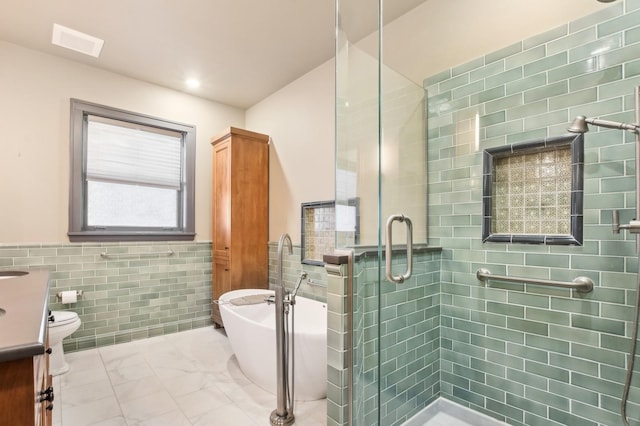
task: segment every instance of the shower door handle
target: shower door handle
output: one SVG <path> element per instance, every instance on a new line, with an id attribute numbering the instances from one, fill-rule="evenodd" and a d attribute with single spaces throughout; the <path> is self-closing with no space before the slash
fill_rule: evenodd
<path id="1" fill-rule="evenodd" d="M 386 248 L 385 252 L 386 270 L 386 277 L 388 281 L 399 284 L 403 283 L 406 280 L 411 277 L 412 273 L 412 224 L 411 219 L 403 215 L 391 215 L 386 222 Z M 394 221 L 405 222 L 407 229 L 406 237 L 407 253 L 407 271 L 402 275 L 392 275 L 392 248 L 393 244 L 392 231 L 392 226 Z"/>

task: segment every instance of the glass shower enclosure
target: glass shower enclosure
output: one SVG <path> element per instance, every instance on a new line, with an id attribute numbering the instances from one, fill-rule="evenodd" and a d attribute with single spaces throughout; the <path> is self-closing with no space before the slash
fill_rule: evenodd
<path id="1" fill-rule="evenodd" d="M 337 1 L 336 92 L 336 198 L 337 248 L 354 250 L 351 324 L 352 360 L 349 413 L 350 425 L 390 425 L 409 417 L 437 394 L 438 350 L 437 338 L 438 314 L 438 264 L 427 246 L 427 183 L 425 90 L 384 63 L 382 28 L 385 16 L 382 0 Z M 353 248 L 347 231 L 352 229 L 354 198 L 359 202 L 359 245 Z"/>
<path id="2" fill-rule="evenodd" d="M 492 205 L 483 203 L 484 190 L 495 200 L 504 196 L 485 179 L 485 150 L 497 147 L 520 153 L 537 143 L 566 137 L 573 117 L 584 116 L 625 123 L 637 122 L 635 94 L 640 80 L 640 1 L 588 2 L 549 2 L 547 8 L 524 1 L 453 2 L 429 0 L 336 0 L 336 248 L 354 255 L 347 269 L 343 263 L 328 264 L 329 351 L 328 426 L 400 426 L 434 401 L 451 403 L 514 425 L 572 425 L 597 426 L 622 424 L 620 410 L 632 339 L 638 262 L 634 236 L 613 234 L 611 210 L 619 210 L 621 224 L 636 217 L 635 134 L 594 126 L 584 136 L 584 154 L 571 163 L 572 179 L 546 174 L 547 165 L 526 169 L 533 157 L 511 156 L 508 167 L 489 172 L 507 174 L 510 194 L 508 209 L 516 226 L 539 225 L 538 231 L 513 231 L 514 236 L 556 236 L 544 226 L 576 216 L 584 241 L 565 245 L 521 240 L 483 241 L 482 226 L 494 217 Z M 500 39 L 451 59 L 474 34 L 501 25 Z M 572 282 L 577 277 L 588 277 L 594 283 L 592 292 L 539 286 L 535 281 Z M 626 411 L 631 424 L 640 424 L 640 391 L 635 371 Z M 403 55 L 404 62 L 428 64 L 416 76 L 396 59 Z M 568 181 L 584 202 L 566 205 Z M 484 268 L 496 274 L 489 284 L 477 278 Z M 428 45 L 417 55 L 405 38 Z M 353 241 L 353 225 L 359 226 L 359 241 Z M 549 160 L 558 171 L 569 164 Z M 515 31 L 526 23 L 532 25 L 527 33 Z M 405 41 L 392 38 L 403 32 Z M 516 282 L 496 277 L 518 278 Z"/>

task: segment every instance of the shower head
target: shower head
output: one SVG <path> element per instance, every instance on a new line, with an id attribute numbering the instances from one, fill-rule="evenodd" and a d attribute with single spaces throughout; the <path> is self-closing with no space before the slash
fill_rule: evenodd
<path id="1" fill-rule="evenodd" d="M 573 133 L 585 133 L 589 131 L 588 124 L 602 127 L 615 129 L 626 130 L 640 135 L 640 125 L 598 119 L 596 118 L 587 118 L 584 116 L 577 116 L 571 125 L 567 130 Z"/>
<path id="2" fill-rule="evenodd" d="M 577 116 L 574 120 L 571 125 L 567 130 L 570 132 L 575 133 L 585 133 L 589 131 L 589 129 L 586 122 L 586 117 L 584 116 Z"/>

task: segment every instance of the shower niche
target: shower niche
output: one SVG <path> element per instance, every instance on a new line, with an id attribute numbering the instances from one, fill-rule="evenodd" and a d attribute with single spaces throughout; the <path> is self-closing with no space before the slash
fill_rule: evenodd
<path id="1" fill-rule="evenodd" d="M 519 243 L 557 245 L 582 245 L 583 237 L 583 184 L 584 150 L 583 135 L 569 135 L 535 140 L 487 149 L 483 151 L 483 209 L 482 238 L 484 242 Z"/>
<path id="2" fill-rule="evenodd" d="M 359 208 L 359 198 L 355 197 L 347 200 L 346 204 L 336 204 L 335 200 L 325 201 L 306 202 L 301 204 L 301 264 L 324 266 L 323 255 L 332 254 L 336 247 L 336 241 L 338 247 L 352 247 L 359 244 L 360 217 Z"/>

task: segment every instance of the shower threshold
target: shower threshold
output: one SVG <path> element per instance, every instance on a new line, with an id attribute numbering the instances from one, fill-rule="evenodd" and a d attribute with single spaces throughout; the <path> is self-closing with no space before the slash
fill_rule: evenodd
<path id="1" fill-rule="evenodd" d="M 477 412 L 471 409 L 443 398 L 439 398 L 428 406 L 404 423 L 403 426 L 504 426 L 508 424 L 492 418 L 482 413 Z"/>

